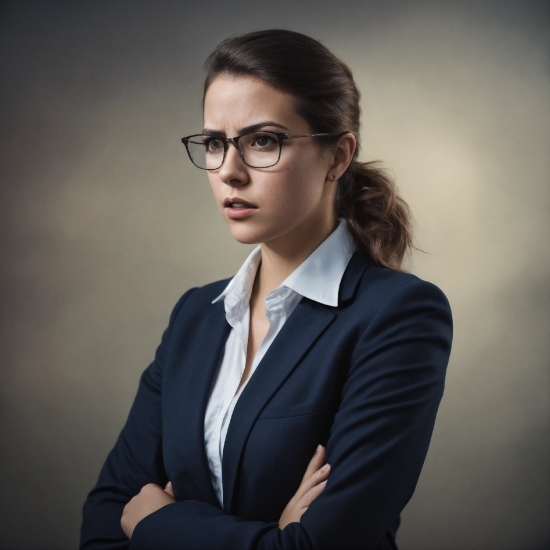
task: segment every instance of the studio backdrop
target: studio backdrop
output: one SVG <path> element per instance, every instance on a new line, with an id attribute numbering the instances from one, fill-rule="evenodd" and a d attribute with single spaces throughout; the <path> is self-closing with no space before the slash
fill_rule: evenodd
<path id="1" fill-rule="evenodd" d="M 180 138 L 202 130 L 201 98 L 205 57 L 224 37 L 264 28 L 284 28 L 306 33 L 324 43 L 351 67 L 363 96 L 362 160 L 383 160 L 415 215 L 417 248 L 407 269 L 441 287 L 449 298 L 455 318 L 455 338 L 444 395 L 428 457 L 415 494 L 404 513 L 398 543 L 403 550 L 543 550 L 549 545 L 549 243 L 550 167 L 549 5 L 547 1 L 272 1 L 19 1 L 0 3 L 0 108 L 1 112 L 0 285 L 0 547 L 4 549 L 68 549 L 77 547 L 81 506 L 125 420 L 142 372 L 152 359 L 173 304 L 186 289 L 234 274 L 251 248 L 233 242 L 212 199 L 206 175 L 190 165 Z"/>

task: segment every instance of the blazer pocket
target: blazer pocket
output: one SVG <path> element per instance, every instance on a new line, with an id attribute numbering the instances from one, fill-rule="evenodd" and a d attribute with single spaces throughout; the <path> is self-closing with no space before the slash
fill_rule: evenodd
<path id="1" fill-rule="evenodd" d="M 315 407 L 309 406 L 287 407 L 267 406 L 257 419 L 268 419 L 283 418 L 316 414 L 321 412 Z"/>

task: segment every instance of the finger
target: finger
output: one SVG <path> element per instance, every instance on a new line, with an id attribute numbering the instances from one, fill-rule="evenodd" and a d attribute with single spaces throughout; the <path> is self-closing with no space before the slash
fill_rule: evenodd
<path id="1" fill-rule="evenodd" d="M 324 466 L 316 471 L 306 479 L 302 483 L 296 493 L 296 499 L 299 500 L 310 490 L 328 478 L 330 471 L 330 464 L 325 464 Z"/>
<path id="2" fill-rule="evenodd" d="M 298 503 L 299 508 L 305 508 L 309 507 L 312 502 L 322 493 L 326 486 L 328 480 L 325 480 L 311 488 L 301 497 Z"/>
<path id="3" fill-rule="evenodd" d="M 324 464 L 325 454 L 325 447 L 319 444 L 312 458 L 309 463 L 305 473 L 302 479 L 305 480 L 310 476 Z"/>
<path id="4" fill-rule="evenodd" d="M 168 482 L 165 487 L 165 492 L 169 494 L 171 496 L 175 498 L 175 493 L 174 495 L 173 487 L 171 481 L 168 481 Z"/>

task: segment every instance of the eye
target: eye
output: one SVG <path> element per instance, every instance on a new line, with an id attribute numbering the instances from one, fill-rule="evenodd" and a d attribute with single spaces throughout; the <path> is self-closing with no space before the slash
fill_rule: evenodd
<path id="1" fill-rule="evenodd" d="M 260 133 L 262 134 L 255 134 L 251 144 L 253 147 L 262 148 L 268 148 L 272 146 L 277 142 L 276 137 L 270 134 Z"/>
<path id="2" fill-rule="evenodd" d="M 220 138 L 213 136 L 203 136 L 203 143 L 208 153 L 218 153 L 224 149 L 224 142 Z"/>

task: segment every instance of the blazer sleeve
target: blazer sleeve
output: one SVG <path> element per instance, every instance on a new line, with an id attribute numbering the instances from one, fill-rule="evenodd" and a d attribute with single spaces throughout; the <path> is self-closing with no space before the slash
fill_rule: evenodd
<path id="1" fill-rule="evenodd" d="M 161 386 L 163 366 L 170 341 L 173 326 L 176 316 L 193 289 L 182 296 L 172 311 L 168 328 L 164 332 L 161 343 L 157 349 L 154 360 L 142 374 L 137 394 L 124 427 L 113 449 L 110 453 L 102 469 L 96 486 L 90 493 L 84 505 L 80 547 L 84 549 L 120 550 L 128 548 L 129 540 L 123 532 L 120 523 L 124 505 L 148 483 L 156 483 L 162 486 L 166 484 L 167 478 L 163 465 L 161 427 Z"/>
<path id="2" fill-rule="evenodd" d="M 339 405 L 327 444 L 327 460 L 331 465 L 331 472 L 325 489 L 302 516 L 300 522 L 291 523 L 282 531 L 277 524 L 243 520 L 205 502 L 187 500 L 166 506 L 137 523 L 130 546 L 131 550 L 143 550 L 153 548 L 188 550 L 208 549 L 229 550 L 351 549 L 373 549 L 387 546 L 385 536 L 414 491 L 427 451 L 444 385 L 444 380 L 452 341 L 452 320 L 449 305 L 443 293 L 432 284 L 414 278 L 387 298 L 361 333 L 351 358 Z"/>

